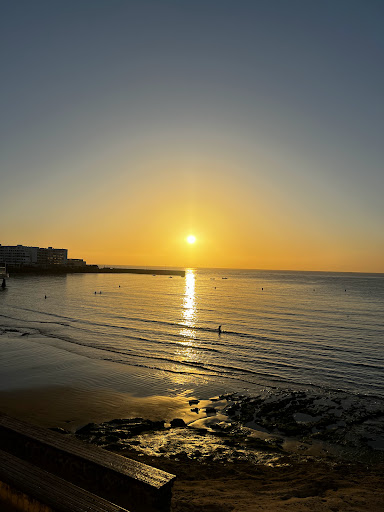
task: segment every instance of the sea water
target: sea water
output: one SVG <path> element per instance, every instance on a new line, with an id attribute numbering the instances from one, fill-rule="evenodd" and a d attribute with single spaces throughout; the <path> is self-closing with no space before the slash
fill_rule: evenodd
<path id="1" fill-rule="evenodd" d="M 8 288 L 0 293 L 0 326 L 22 326 L 30 336 L 25 336 L 25 343 L 38 345 L 39 351 L 50 353 L 54 349 L 80 355 L 88 360 L 106 360 L 120 369 L 128 368 L 150 368 L 154 379 L 169 382 L 169 391 L 178 392 L 192 389 L 202 382 L 219 382 L 224 391 L 243 389 L 251 391 L 253 386 L 270 386 L 280 388 L 310 387 L 344 391 L 384 398 L 384 274 L 372 274 L 204 269 L 186 269 L 186 277 L 127 274 L 71 274 L 64 276 L 34 276 L 14 275 L 8 281 Z"/>

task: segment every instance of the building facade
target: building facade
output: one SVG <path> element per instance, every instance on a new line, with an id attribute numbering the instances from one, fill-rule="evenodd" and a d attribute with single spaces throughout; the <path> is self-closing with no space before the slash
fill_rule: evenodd
<path id="1" fill-rule="evenodd" d="M 37 254 L 37 265 L 67 265 L 67 249 L 55 249 L 51 247 L 46 248 L 39 248 Z"/>
<path id="2" fill-rule="evenodd" d="M 67 249 L 55 249 L 51 247 L 46 248 L 32 247 L 20 245 L 14 246 L 4 246 L 0 244 L 0 264 L 17 265 L 67 265 Z"/>
<path id="3" fill-rule="evenodd" d="M 87 262 L 82 259 L 69 259 L 67 260 L 67 264 L 68 266 L 77 267 L 83 267 L 87 265 L 86 263 Z"/>

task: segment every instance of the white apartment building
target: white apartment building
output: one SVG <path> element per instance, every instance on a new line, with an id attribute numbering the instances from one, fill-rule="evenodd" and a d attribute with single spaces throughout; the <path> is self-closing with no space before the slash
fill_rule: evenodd
<path id="1" fill-rule="evenodd" d="M 32 247 L 20 245 L 14 246 L 4 246 L 0 244 L 0 264 L 17 265 L 32 265 L 37 264 L 41 265 L 60 264 L 67 264 L 67 249 L 55 249 L 51 247 L 46 248 Z"/>

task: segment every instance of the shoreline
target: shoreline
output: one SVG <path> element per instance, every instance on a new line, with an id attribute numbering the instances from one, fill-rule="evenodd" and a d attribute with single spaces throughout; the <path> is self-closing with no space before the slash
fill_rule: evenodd
<path id="1" fill-rule="evenodd" d="M 137 419 L 109 421 L 110 432 L 105 424 L 92 424 L 78 430 L 77 434 L 67 432 L 68 426 L 53 429 L 65 436 L 74 436 L 125 457 L 139 461 L 176 475 L 172 496 L 171 512 L 241 512 L 245 511 L 292 512 L 334 511 L 343 512 L 381 512 L 384 504 L 384 461 L 360 462 L 341 458 L 325 452 L 311 451 L 310 446 L 303 450 L 303 444 L 290 450 L 278 440 L 261 439 L 252 435 L 251 429 L 234 426 L 228 429 L 214 427 L 222 424 L 222 417 L 217 414 L 205 418 L 201 424 L 176 426 L 154 421 L 152 425 L 149 421 Z M 142 409 L 136 411 L 159 418 L 164 414 L 164 403 L 160 403 L 157 412 L 153 408 L 154 404 L 145 401 L 141 403 Z M 185 405 L 190 408 L 201 405 L 209 408 L 208 403 L 191 404 L 185 396 L 179 403 L 179 407 L 168 411 L 168 417 L 179 415 Z M 31 396 L 19 389 L 12 398 L 18 402 L 19 407 L 32 406 Z M 78 406 L 89 404 L 92 396 L 89 391 L 78 397 Z M 38 402 L 45 401 L 48 390 L 44 393 L 39 389 L 33 390 Z M 73 390 L 60 390 L 73 402 Z M 31 411 L 25 409 L 22 419 L 26 420 Z M 210 400 L 211 404 L 219 404 L 220 400 Z M 127 434 L 128 427 L 132 429 L 132 435 Z M 55 422 L 51 416 L 51 428 Z M 50 414 L 49 408 L 44 414 Z"/>
<path id="2" fill-rule="evenodd" d="M 331 412 L 335 405 L 331 397 L 322 397 L 318 407 L 323 413 L 317 417 L 311 416 L 313 401 L 318 402 L 320 397 L 303 396 L 303 392 L 282 391 L 255 397 L 236 394 L 226 394 L 201 400 L 184 394 L 175 396 L 153 395 L 145 397 L 109 389 L 88 389 L 72 386 L 48 386 L 0 391 L 0 412 L 43 427 L 59 429 L 105 448 L 123 451 L 132 449 L 131 438 L 138 432 L 143 433 L 144 437 L 134 441 L 134 450 L 144 454 L 158 456 L 164 452 L 159 449 L 159 443 L 167 445 L 167 451 L 175 456 L 180 452 L 197 458 L 193 450 L 198 446 L 197 457 L 203 462 L 216 457 L 216 449 L 226 454 L 226 458 L 241 461 L 250 459 L 258 463 L 269 463 L 283 457 L 295 456 L 337 460 L 347 462 L 356 461 L 366 464 L 384 464 L 384 420 L 383 411 L 380 407 L 372 409 L 372 404 L 367 404 L 365 409 L 349 402 L 342 411 L 338 410 Z M 301 399 L 308 413 L 291 413 Z M 335 424 L 335 412 L 341 424 Z M 176 433 L 171 429 L 176 426 L 180 428 Z"/>
<path id="3" fill-rule="evenodd" d="M 260 440 L 267 437 L 284 439 L 284 444 L 292 449 L 298 445 L 324 446 L 324 450 L 343 456 L 348 453 L 368 460 L 370 454 L 384 461 L 384 400 L 371 396 L 351 394 L 343 391 L 265 387 L 229 392 L 221 386 L 224 381 L 210 379 L 202 383 L 194 378 L 181 383 L 171 375 L 148 368 L 131 366 L 114 361 L 87 358 L 87 352 L 68 352 L 65 341 L 48 338 L 23 327 L 2 327 L 0 331 L 0 348 L 5 365 L 0 376 L 0 411 L 48 427 L 60 427 L 74 432 L 89 422 L 102 423 L 118 418 L 132 418 L 136 417 L 169 423 L 172 419 L 180 418 L 187 424 L 198 428 L 221 429 L 224 434 L 230 425 L 251 430 Z"/>
<path id="4" fill-rule="evenodd" d="M 36 343 L 21 335 L 29 328 L 11 328 L 0 337 L 3 357 L 12 356 L 13 366 L 5 369 L 0 396 L 0 411 L 47 428 L 58 428 L 66 435 L 72 435 L 91 421 L 95 424 L 90 436 L 83 436 L 84 442 L 93 442 L 100 447 L 178 475 L 173 489 L 172 512 L 330 511 L 381 512 L 384 505 L 384 452 L 368 449 L 367 456 L 356 462 L 361 452 L 351 450 L 351 443 L 368 435 L 361 428 L 362 408 L 353 402 L 330 403 L 334 397 L 329 396 L 318 402 L 312 394 L 288 390 L 266 390 L 258 396 L 232 394 L 199 396 L 191 389 L 172 396 L 149 393 L 156 388 L 148 386 L 149 371 L 132 375 L 125 366 L 120 374 L 113 374 L 113 387 L 100 379 L 101 371 L 107 372 L 115 363 L 96 361 L 47 345 L 44 337 Z M 124 424 L 113 425 L 113 420 L 141 418 L 136 435 L 119 436 Z M 329 429 L 341 405 L 345 406 L 348 422 L 357 432 L 346 429 L 342 437 L 342 426 Z M 307 431 L 311 422 L 321 428 L 322 420 L 327 440 Z M 289 408 L 292 414 L 301 414 L 296 425 L 289 421 L 281 423 Z M 173 427 L 169 424 L 176 418 L 182 419 L 189 426 Z M 114 388 L 117 380 L 126 378 L 122 389 L 131 389 L 132 393 Z M 339 442 L 340 452 L 329 449 L 333 440 Z M 147 420 L 166 423 L 153 429 Z M 280 421 L 279 429 L 273 433 L 266 431 Z M 375 414 L 366 419 L 371 430 L 375 418 Z M 366 412 L 370 410 L 364 396 L 360 398 Z M 292 407 L 301 406 L 306 412 L 293 412 Z M 316 417 L 312 406 L 328 420 Z M 141 430 L 140 423 L 150 425 L 149 429 Z M 292 426 L 299 428 L 294 437 Z M 112 422 L 108 432 L 105 422 Z M 53 385 L 58 380 L 62 385 Z"/>

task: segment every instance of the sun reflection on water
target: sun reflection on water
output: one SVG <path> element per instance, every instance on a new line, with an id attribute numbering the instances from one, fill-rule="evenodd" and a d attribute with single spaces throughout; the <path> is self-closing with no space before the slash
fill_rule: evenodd
<path id="1" fill-rule="evenodd" d="M 196 323 L 197 310 L 196 312 L 195 285 L 195 275 L 193 269 L 187 269 L 185 276 L 185 287 L 182 306 L 182 321 L 185 326 L 180 331 L 180 335 L 185 339 L 185 343 L 189 343 L 187 341 L 195 338 L 195 332 L 194 328 Z"/>
<path id="2" fill-rule="evenodd" d="M 187 269 L 185 276 L 185 284 L 184 293 L 181 299 L 181 322 L 182 326 L 179 331 L 180 338 L 179 347 L 175 350 L 174 355 L 175 361 L 171 368 L 174 373 L 171 376 L 172 380 L 179 385 L 184 385 L 197 379 L 200 381 L 205 378 L 204 365 L 205 363 L 199 350 L 196 331 L 197 319 L 197 303 L 195 287 L 195 273 L 193 269 Z"/>

